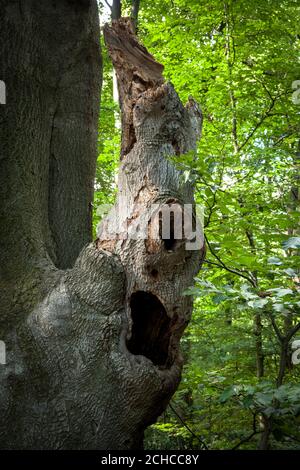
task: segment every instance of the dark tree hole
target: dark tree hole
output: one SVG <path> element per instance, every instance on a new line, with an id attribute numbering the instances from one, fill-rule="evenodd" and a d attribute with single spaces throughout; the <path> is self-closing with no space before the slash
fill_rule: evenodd
<path id="1" fill-rule="evenodd" d="M 127 128 L 127 132 L 125 132 L 123 137 L 122 138 L 122 154 L 121 158 L 122 158 L 130 152 L 136 142 L 136 136 L 134 127 L 132 123 L 130 123 L 130 124 Z"/>
<path id="2" fill-rule="evenodd" d="M 169 223 L 170 221 L 169 234 L 169 238 L 163 238 L 163 223 L 166 223 L 166 221 L 163 221 L 163 214 L 160 210 L 159 217 L 159 235 L 162 240 L 163 240 L 164 246 L 167 251 L 174 251 L 176 243 L 175 236 L 174 219 L 175 219 L 173 210 L 170 213 L 170 218 Z"/>
<path id="3" fill-rule="evenodd" d="M 161 302 L 150 292 L 139 291 L 132 294 L 130 301 L 131 314 L 132 320 L 132 334 L 127 343 L 128 350 L 135 355 L 142 355 L 150 359 L 156 365 L 162 366 L 166 364 L 168 357 L 168 350 L 171 331 L 170 328 L 171 319 L 168 317 L 165 309 Z"/>
<path id="4" fill-rule="evenodd" d="M 175 154 L 176 155 L 180 155 L 180 149 L 178 141 L 174 138 L 171 143 L 171 144 L 173 147 Z"/>
<path id="5" fill-rule="evenodd" d="M 156 279 L 157 278 L 159 273 L 157 269 L 152 269 L 151 272 L 151 276 Z"/>

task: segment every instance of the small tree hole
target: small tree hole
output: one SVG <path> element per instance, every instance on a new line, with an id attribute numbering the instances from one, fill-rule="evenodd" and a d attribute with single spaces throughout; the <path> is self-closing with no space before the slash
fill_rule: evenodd
<path id="1" fill-rule="evenodd" d="M 157 269 L 152 269 L 151 272 L 151 276 L 156 279 L 157 279 L 159 273 Z"/>
<path id="2" fill-rule="evenodd" d="M 164 238 L 163 227 L 163 223 L 166 223 L 163 219 L 163 214 L 161 211 L 159 214 L 159 235 L 162 240 L 163 240 L 164 246 L 167 251 L 174 251 L 176 243 L 175 236 L 174 219 L 175 219 L 173 210 L 170 212 L 170 216 L 169 223 L 170 223 L 169 230 L 169 234 L 168 238 Z"/>

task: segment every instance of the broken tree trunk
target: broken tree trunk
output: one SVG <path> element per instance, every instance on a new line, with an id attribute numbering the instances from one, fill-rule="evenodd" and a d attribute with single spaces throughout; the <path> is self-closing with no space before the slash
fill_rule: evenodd
<path id="1" fill-rule="evenodd" d="M 117 201 L 111 213 L 101 225 L 99 231 L 98 248 L 117 254 L 124 267 L 126 275 L 125 321 L 129 324 L 127 348 L 135 354 L 149 359 L 155 364 L 164 368 L 175 364 L 178 357 L 178 343 L 191 312 L 191 298 L 182 295 L 183 291 L 192 284 L 194 276 L 199 269 L 204 250 L 202 233 L 197 234 L 201 242 L 187 250 L 187 239 L 181 236 L 183 226 L 179 216 L 184 214 L 184 205 L 193 206 L 193 191 L 190 183 L 183 183 L 180 173 L 168 159 L 171 155 L 184 153 L 195 148 L 197 140 L 200 136 L 202 116 L 196 104 L 191 99 L 185 109 L 171 84 L 165 82 L 162 75 L 163 66 L 157 62 L 137 40 L 133 33 L 130 19 L 123 19 L 113 23 L 112 27 L 106 26 L 104 30 L 105 39 L 117 76 L 122 116 L 122 132 L 121 161 L 118 185 L 119 189 Z M 160 237 L 162 221 L 170 225 L 167 237 Z M 166 220 L 159 220 L 165 212 Z M 179 238 L 174 232 L 178 229 Z"/>
<path id="2" fill-rule="evenodd" d="M 204 253 L 201 233 L 191 235 L 194 214 L 189 214 L 180 230 L 184 237 L 178 237 L 178 225 L 184 204 L 194 205 L 192 185 L 182 180 L 180 173 L 166 157 L 192 150 L 200 136 L 201 114 L 191 99 L 185 109 L 171 85 L 162 78 L 162 68 L 138 42 L 126 20 L 120 20 L 105 28 L 105 38 L 117 73 L 122 112 L 122 152 L 119 177 L 119 195 L 115 206 L 99 228 L 98 239 L 82 250 L 74 266 L 66 270 L 59 269 L 65 263 L 49 257 L 47 241 L 51 239 L 51 221 L 43 211 L 52 210 L 38 200 L 45 190 L 37 179 L 43 165 L 35 163 L 49 156 L 59 164 L 59 182 L 69 183 L 69 173 L 63 164 L 63 136 L 67 133 L 67 149 L 73 132 L 78 129 L 77 116 L 72 107 L 58 108 L 51 134 L 51 119 L 45 122 L 44 141 L 54 139 L 52 147 L 45 144 L 40 151 L 32 153 L 30 163 L 22 158 L 21 149 L 26 152 L 37 143 L 33 134 L 20 137 L 13 124 L 2 128 L 4 142 L 10 142 L 3 168 L 10 177 L 22 177 L 23 202 L 27 208 L 33 201 L 36 211 L 21 218 L 22 226 L 11 225 L 6 230 L 14 230 L 17 250 L 13 259 L 2 252 L 1 288 L 7 293 L 1 298 L 0 339 L 6 343 L 7 363 L 0 367 L 0 449 L 130 449 L 141 447 L 144 429 L 162 413 L 179 383 L 182 361 L 179 349 L 179 340 L 191 314 L 192 304 L 190 297 L 182 295 L 199 269 Z M 72 74 L 87 57 L 94 61 L 94 72 L 99 70 L 88 49 L 94 47 L 97 27 L 91 37 L 91 19 L 96 14 L 94 1 L 72 2 L 65 0 L 58 7 L 69 9 L 63 16 L 67 22 L 74 13 L 73 24 L 87 34 L 81 54 L 77 53 L 76 67 L 66 69 L 64 78 L 72 83 Z M 87 77 L 82 76 L 81 87 L 93 85 L 90 96 L 82 93 L 74 103 L 86 107 L 86 101 L 94 99 L 96 76 L 92 70 Z M 97 116 L 88 116 L 89 144 L 94 145 Z M 61 13 L 45 0 L 43 7 L 52 11 L 38 20 L 46 22 Z M 2 31 L 8 31 L 19 21 L 18 12 L 10 10 L 11 16 Z M 169 234 L 165 234 L 162 213 L 171 206 Z M 9 210 L 19 209 L 18 199 L 7 192 Z M 55 210 L 65 212 L 58 195 L 54 192 Z M 13 251 L 6 233 L 1 238 L 1 243 Z M 63 86 L 59 88 L 60 103 L 69 89 Z M 11 212 L 3 210 L 3 220 L 12 220 Z M 44 47 L 49 41 L 46 33 L 39 39 Z M 27 79 L 24 75 L 18 88 L 22 92 Z M 7 119 L 14 115 L 14 108 L 7 108 Z M 83 169 L 80 159 L 73 162 L 74 167 Z M 26 187 L 26 173 L 31 179 L 31 189 Z M 29 24 L 33 24 L 30 19 L 36 12 L 27 10 Z M 64 28 L 57 20 L 51 27 Z M 42 214 L 48 224 L 42 227 Z M 49 77 L 41 73 L 40 82 Z M 32 4 L 39 8 L 40 3 L 32 0 Z M 40 104 L 32 101 L 33 110 Z M 28 88 L 29 96 L 37 92 Z M 68 34 L 60 40 L 71 40 Z M 60 147 L 54 146 L 59 137 Z M 29 97 L 24 94 L 25 106 Z M 88 135 L 83 127 L 82 136 Z M 54 93 L 49 100 L 59 96 Z"/>

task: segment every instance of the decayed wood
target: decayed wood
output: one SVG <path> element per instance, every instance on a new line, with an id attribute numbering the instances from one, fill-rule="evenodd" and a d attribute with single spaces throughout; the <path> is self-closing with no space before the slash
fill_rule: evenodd
<path id="1" fill-rule="evenodd" d="M 132 147 L 136 139 L 134 132 L 133 119 L 133 108 L 142 92 L 156 87 L 164 82 L 162 75 L 163 70 L 163 66 L 157 62 L 144 46 L 139 43 L 133 31 L 133 26 L 131 18 L 113 21 L 113 27 L 105 26 L 104 31 L 105 40 L 114 64 L 117 75 L 119 96 L 122 113 L 122 156 L 128 153 Z"/>

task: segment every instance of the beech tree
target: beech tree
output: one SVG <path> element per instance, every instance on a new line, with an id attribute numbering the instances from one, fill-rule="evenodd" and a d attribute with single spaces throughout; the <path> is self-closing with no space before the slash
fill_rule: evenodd
<path id="1" fill-rule="evenodd" d="M 181 212 L 184 204 L 193 204 L 193 188 L 190 182 L 185 182 L 168 157 L 185 153 L 195 148 L 201 127 L 201 113 L 192 98 L 184 108 L 171 84 L 164 81 L 163 68 L 138 42 L 129 21 L 122 19 L 105 28 L 106 41 L 117 74 L 122 115 L 122 145 L 119 178 L 119 195 L 115 207 L 99 228 L 97 240 L 92 241 L 91 216 L 95 167 L 101 70 L 97 0 L 79 0 L 9 2 L 1 0 L 0 78 L 5 82 L 7 94 L 6 104 L 1 106 L 0 140 L 1 144 L 0 173 L 1 208 L 0 251 L 1 282 L 0 337 L 6 348 L 6 365 L 0 365 L 0 448 L 12 449 L 125 449 L 141 447 L 144 429 L 162 413 L 179 382 L 182 362 L 178 342 L 191 314 L 192 300 L 182 292 L 192 284 L 204 254 L 203 243 L 196 250 L 187 250 L 187 239 L 177 240 L 174 234 L 174 220 L 168 238 L 162 236 L 159 216 L 150 218 L 153 203 L 159 209 L 172 204 Z M 132 227 L 147 220 L 147 239 L 127 236 Z M 123 228 L 112 238 L 106 236 L 116 218 Z M 126 197 L 127 207 L 121 206 Z"/>

